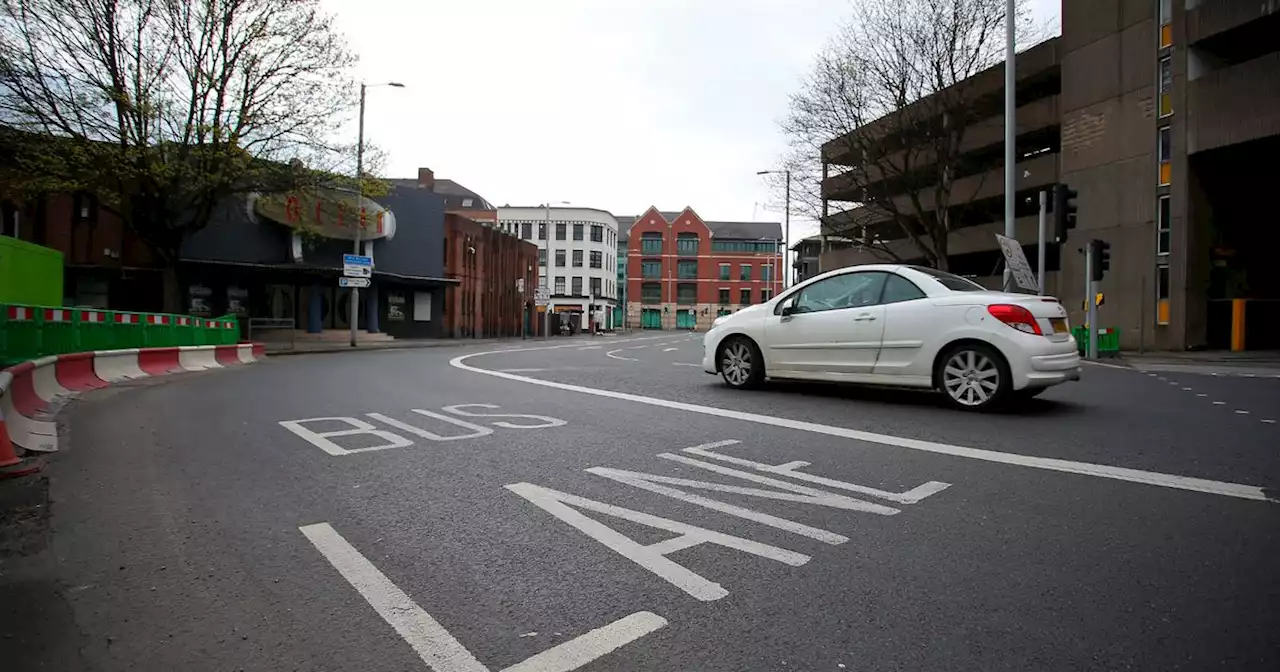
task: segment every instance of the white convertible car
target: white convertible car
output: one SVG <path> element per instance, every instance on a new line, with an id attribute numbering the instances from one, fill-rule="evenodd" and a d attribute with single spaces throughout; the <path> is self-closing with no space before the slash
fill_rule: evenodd
<path id="1" fill-rule="evenodd" d="M 732 388 L 750 388 L 768 378 L 860 383 L 941 390 L 952 405 L 966 410 L 985 410 L 1013 396 L 1030 397 L 1053 385 L 1080 379 L 1080 361 L 1064 309 L 1057 298 L 991 291 L 965 278 L 930 268 L 905 265 L 867 265 L 834 270 L 794 286 L 768 302 L 718 318 L 704 339 L 703 369 L 709 374 L 720 374 Z"/>

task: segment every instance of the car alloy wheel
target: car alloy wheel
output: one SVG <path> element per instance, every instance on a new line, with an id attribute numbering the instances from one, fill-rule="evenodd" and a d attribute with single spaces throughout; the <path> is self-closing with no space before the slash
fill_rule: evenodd
<path id="1" fill-rule="evenodd" d="M 942 379 L 944 390 L 952 400 L 963 406 L 975 408 L 989 404 L 997 395 L 1001 385 L 1000 369 L 996 362 L 983 353 L 970 349 L 963 349 L 953 354 L 947 361 L 942 373 Z"/>
<path id="2" fill-rule="evenodd" d="M 751 380 L 752 376 L 753 354 L 749 345 L 744 341 L 739 339 L 725 346 L 722 356 L 721 367 L 722 374 L 727 383 L 735 387 L 741 387 L 747 385 Z"/>

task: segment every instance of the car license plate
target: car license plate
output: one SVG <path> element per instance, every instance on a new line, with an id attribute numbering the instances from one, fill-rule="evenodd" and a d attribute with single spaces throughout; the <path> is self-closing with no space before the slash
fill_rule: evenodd
<path id="1" fill-rule="evenodd" d="M 1051 318 L 1050 322 L 1055 333 L 1068 333 L 1067 323 L 1065 318 Z"/>

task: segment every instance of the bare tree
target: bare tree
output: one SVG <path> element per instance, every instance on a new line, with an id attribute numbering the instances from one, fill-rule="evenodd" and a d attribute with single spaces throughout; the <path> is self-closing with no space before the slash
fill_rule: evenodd
<path id="1" fill-rule="evenodd" d="M 825 234 L 847 237 L 883 256 L 895 259 L 899 256 L 881 238 L 906 238 L 918 255 L 937 268 L 947 268 L 947 239 L 953 227 L 952 209 L 971 200 L 976 188 L 959 194 L 955 188 L 966 131 L 979 120 L 972 107 L 978 96 L 969 78 L 1003 60 L 1006 0 L 856 0 L 850 19 L 815 60 L 813 68 L 791 100 L 789 112 L 781 124 L 790 146 L 783 160 L 793 172 L 793 197 L 805 214 L 821 222 Z M 823 219 L 821 185 L 824 168 L 832 158 L 845 164 L 839 178 L 857 200 L 839 205 L 846 212 L 837 220 Z M 1036 33 L 1025 1 L 1018 0 L 1015 20 L 1022 39 Z"/>
<path id="2" fill-rule="evenodd" d="M 7 125 L 8 179 L 29 192 L 80 190 L 92 193 L 126 222 L 165 263 L 165 309 L 176 310 L 179 300 L 175 269 L 183 239 L 208 224 L 217 204 L 235 193 L 290 188 L 338 167 L 349 153 L 329 140 L 352 106 L 350 71 L 355 59 L 316 0 L 0 0 L 0 121 Z"/>

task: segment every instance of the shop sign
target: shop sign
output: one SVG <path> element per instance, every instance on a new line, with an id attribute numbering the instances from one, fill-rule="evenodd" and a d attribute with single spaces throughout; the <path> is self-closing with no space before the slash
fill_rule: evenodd
<path id="1" fill-rule="evenodd" d="M 388 310 L 387 319 L 394 321 L 405 321 L 405 315 L 404 311 L 406 302 L 403 292 L 390 292 L 388 295 Z"/>
<path id="2" fill-rule="evenodd" d="M 209 317 L 213 314 L 210 302 L 213 292 L 209 287 L 197 284 L 189 286 L 188 292 L 189 300 L 189 307 L 187 313 L 191 315 L 203 317 Z"/>
<path id="3" fill-rule="evenodd" d="M 248 315 L 247 305 L 248 295 L 248 291 L 242 288 L 234 286 L 229 286 L 226 291 L 227 297 L 227 312 L 242 317 Z"/>
<path id="4" fill-rule="evenodd" d="M 393 238 L 395 231 L 395 217 L 391 211 L 370 198 L 357 196 L 354 192 L 329 188 L 314 187 L 283 194 L 270 194 L 259 196 L 254 203 L 255 212 L 266 219 L 326 238 L 352 240 L 359 233 L 360 239 Z"/>

